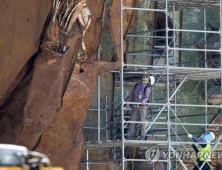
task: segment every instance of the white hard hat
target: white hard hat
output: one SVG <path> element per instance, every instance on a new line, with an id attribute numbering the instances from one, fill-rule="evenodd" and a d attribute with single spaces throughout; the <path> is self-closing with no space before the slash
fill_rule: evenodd
<path id="1" fill-rule="evenodd" d="M 212 142 L 215 138 L 215 134 L 212 132 L 210 132 L 205 134 L 200 138 L 206 141 Z"/>
<path id="2" fill-rule="evenodd" d="M 155 83 L 155 79 L 154 76 L 149 76 L 150 80 L 150 84 L 153 85 Z"/>
<path id="3" fill-rule="evenodd" d="M 215 134 L 212 132 L 209 133 L 212 135 L 213 141 L 215 138 Z"/>

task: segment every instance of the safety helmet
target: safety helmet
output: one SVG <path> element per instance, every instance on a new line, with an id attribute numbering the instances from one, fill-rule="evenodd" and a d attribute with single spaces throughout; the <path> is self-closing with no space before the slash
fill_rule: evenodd
<path id="1" fill-rule="evenodd" d="M 200 138 L 206 141 L 212 142 L 215 138 L 215 134 L 213 132 L 210 132 L 206 133 Z"/>
<path id="2" fill-rule="evenodd" d="M 155 79 L 154 76 L 149 76 L 150 80 L 150 84 L 153 85 L 155 83 Z"/>

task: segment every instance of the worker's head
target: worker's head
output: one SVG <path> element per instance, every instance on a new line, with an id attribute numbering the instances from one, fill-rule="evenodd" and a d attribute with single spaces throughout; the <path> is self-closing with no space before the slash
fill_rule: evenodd
<path id="1" fill-rule="evenodd" d="M 149 82 L 149 75 L 145 74 L 143 75 L 142 75 L 141 79 L 142 77 L 142 83 L 144 84 L 148 84 Z"/>
<path id="2" fill-rule="evenodd" d="M 154 76 L 150 76 L 146 74 L 145 74 L 143 75 L 142 76 L 142 83 L 152 85 L 154 84 L 155 80 Z"/>
<path id="3" fill-rule="evenodd" d="M 213 132 L 208 132 L 206 133 L 200 137 L 202 138 L 200 139 L 211 142 L 215 139 L 215 136 Z"/>

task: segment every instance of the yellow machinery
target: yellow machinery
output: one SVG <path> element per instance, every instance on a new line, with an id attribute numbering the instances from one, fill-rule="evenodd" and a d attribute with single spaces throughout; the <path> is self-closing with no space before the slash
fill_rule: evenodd
<path id="1" fill-rule="evenodd" d="M 47 156 L 41 153 L 33 151 L 29 151 L 26 147 L 14 145 L 6 144 L 0 144 L 0 170 L 64 170 L 63 168 L 57 167 L 51 167 L 50 165 L 50 161 Z"/>

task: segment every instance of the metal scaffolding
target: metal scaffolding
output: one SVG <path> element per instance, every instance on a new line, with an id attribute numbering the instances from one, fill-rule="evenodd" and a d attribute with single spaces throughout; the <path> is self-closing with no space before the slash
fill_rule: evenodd
<path id="1" fill-rule="evenodd" d="M 128 157 L 126 153 L 126 148 L 140 148 L 147 147 L 146 153 L 150 153 L 148 148 L 157 148 L 159 150 L 174 154 L 179 151 L 188 152 L 192 150 L 191 145 L 195 142 L 184 140 L 184 137 L 189 133 L 190 129 L 197 128 L 202 129 L 202 133 L 208 130 L 214 131 L 217 137 L 215 141 L 211 144 L 212 148 L 212 152 L 222 150 L 222 146 L 221 142 L 222 136 L 222 129 L 221 114 L 222 103 L 213 105 L 209 105 L 207 101 L 209 79 L 222 85 L 222 43 L 222 5 L 221 0 L 157 0 L 159 1 L 150 0 L 150 2 L 156 2 L 157 9 L 124 6 L 124 0 L 121 0 L 121 23 L 120 27 L 121 47 L 121 70 L 113 72 L 116 81 L 119 81 L 121 102 L 121 106 L 113 110 L 113 120 L 108 122 L 107 113 L 108 109 L 107 105 L 104 109 L 100 109 L 100 77 L 98 81 L 98 115 L 98 126 L 95 128 L 98 132 L 98 138 L 97 142 L 86 142 L 85 148 L 95 147 L 106 148 L 111 148 L 113 155 L 111 162 L 119 163 L 122 170 L 126 170 L 126 162 L 145 162 L 150 161 L 150 163 L 161 162 L 165 164 L 168 170 L 175 169 L 179 166 L 187 170 L 187 164 L 183 162 L 183 157 L 159 157 L 158 160 L 149 159 L 146 154 L 143 159 L 135 156 Z M 139 103 L 127 102 L 125 93 L 127 81 L 131 86 L 131 82 L 139 81 L 140 76 L 145 73 L 154 76 L 156 81 L 152 88 L 152 99 L 148 104 L 147 117 L 147 121 L 143 122 L 139 121 L 130 121 L 130 115 L 124 113 L 128 111 L 124 106 L 127 104 L 141 104 Z M 173 21 L 175 11 L 196 8 L 213 6 L 219 6 L 220 16 L 220 28 L 216 31 L 210 31 L 206 29 L 206 14 L 204 9 L 204 23 L 203 30 L 180 29 L 175 26 L 174 21 L 171 29 L 168 25 L 170 11 L 173 15 Z M 160 12 L 165 14 L 165 28 L 161 29 L 147 30 L 143 30 L 136 32 L 130 32 L 124 35 L 124 27 L 123 14 L 125 10 L 133 10 L 145 12 Z M 145 49 L 137 51 L 127 51 L 126 56 L 133 56 L 138 57 L 142 56 L 149 57 L 154 57 L 153 63 L 148 64 L 124 63 L 124 37 L 129 38 L 133 37 L 140 38 L 147 38 L 154 42 L 153 49 Z M 181 102 L 177 100 L 177 95 L 185 95 L 180 93 L 181 89 L 189 82 L 195 82 L 194 89 L 190 93 L 187 99 L 194 94 L 196 89 L 202 84 L 204 97 L 203 102 L 187 103 L 187 101 Z M 191 45 L 186 46 L 176 44 L 176 33 L 199 33 L 204 34 L 204 42 L 200 43 L 202 48 L 196 48 Z M 139 136 L 135 134 L 135 140 L 126 140 L 126 131 L 130 123 L 138 123 L 136 129 L 140 129 L 142 123 L 148 124 L 146 131 L 146 136 L 147 140 L 139 140 Z M 201 61 L 182 62 L 177 59 L 182 52 L 201 52 L 203 56 Z M 195 108 L 199 109 L 204 112 L 201 114 L 194 113 L 186 115 L 181 114 L 181 110 L 185 109 L 190 110 Z M 220 42 L 207 42 L 207 34 L 217 34 L 220 38 Z M 101 128 L 100 111 L 106 113 L 105 126 Z M 105 142 L 100 139 L 101 130 L 105 130 Z M 184 117 L 195 117 L 191 122 L 184 121 Z M 160 36 L 155 33 L 160 31 L 164 32 L 166 36 Z M 209 55 L 219 56 L 215 60 L 209 59 Z M 89 169 L 88 150 L 87 151 L 87 170 Z M 156 42 L 164 39 L 164 44 L 160 45 Z M 220 120 L 216 122 L 211 121 L 212 118 Z M 213 67 L 211 63 L 215 63 L 218 65 Z M 110 104 L 106 97 L 106 105 Z M 191 159 L 192 163 L 196 164 L 195 160 Z M 216 47 L 211 45 L 216 43 Z M 220 94 L 222 98 L 222 88 Z M 89 128 L 93 129 L 93 127 L 84 127 Z M 96 162 L 98 164 L 106 162 L 106 161 L 100 163 Z M 111 105 L 116 105 L 112 102 Z"/>

